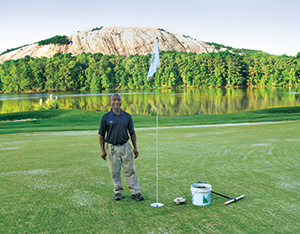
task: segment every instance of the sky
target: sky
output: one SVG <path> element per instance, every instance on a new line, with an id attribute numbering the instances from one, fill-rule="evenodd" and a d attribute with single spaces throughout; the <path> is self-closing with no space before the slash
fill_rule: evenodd
<path id="1" fill-rule="evenodd" d="M 299 12 L 300 6 L 300 0 L 213 0 L 152 0 L 146 1 L 140 0 L 27 0 L 0 0 L 0 53 L 9 49 L 32 43 L 58 35 L 71 35 L 78 31 L 90 30 L 97 27 L 137 27 L 162 28 L 169 32 L 188 36 L 202 41 L 213 42 L 236 48 L 243 48 L 259 50 L 276 55 L 286 54 L 295 57 L 300 50 L 300 16 Z"/>

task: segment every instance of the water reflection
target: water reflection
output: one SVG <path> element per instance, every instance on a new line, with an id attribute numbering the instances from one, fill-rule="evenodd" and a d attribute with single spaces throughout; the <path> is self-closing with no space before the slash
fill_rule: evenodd
<path id="1" fill-rule="evenodd" d="M 298 88 L 289 89 L 281 88 L 267 88 L 263 89 L 199 89 L 169 90 L 159 90 L 159 115 L 182 115 L 205 114 L 215 114 L 237 112 L 247 110 L 263 109 L 267 108 L 289 106 L 295 106 L 300 105 L 300 93 Z M 0 107 L 1 113 L 6 113 L 33 110 L 33 104 L 38 103 L 41 97 L 44 101 L 51 95 L 57 96 L 58 104 L 60 109 L 74 109 L 107 111 L 110 110 L 110 97 L 114 91 L 104 91 L 106 92 L 72 93 L 54 93 L 32 94 L 0 94 Z M 156 115 L 156 92 L 147 90 L 142 92 L 128 91 L 121 92 L 123 104 L 123 108 L 131 114 L 148 115 Z"/>

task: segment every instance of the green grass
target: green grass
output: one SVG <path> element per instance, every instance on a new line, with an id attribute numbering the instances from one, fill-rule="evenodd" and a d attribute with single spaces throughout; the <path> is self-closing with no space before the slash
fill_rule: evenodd
<path id="1" fill-rule="evenodd" d="M 37 118 L 42 120 L 30 122 L 1 123 L 1 130 L 0 141 L 0 233 L 298 233 L 300 188 L 299 181 L 300 121 L 286 122 L 267 125 L 178 128 L 159 129 L 159 201 L 166 205 L 160 208 L 154 208 L 149 205 L 156 201 L 156 130 L 143 128 L 155 125 L 155 117 L 134 116 L 136 126 L 140 156 L 135 163 L 145 201 L 139 202 L 132 200 L 124 179 L 124 200 L 116 202 L 113 198 L 113 188 L 109 173 L 107 162 L 101 159 L 97 131 L 102 113 L 58 110 L 58 111 L 23 113 L 21 118 Z M 290 120 L 299 120 L 299 107 L 246 112 L 224 115 L 172 117 L 160 117 L 160 126 L 191 125 L 221 123 Z M 206 181 L 212 185 L 214 191 L 234 197 L 244 194 L 246 198 L 227 206 L 223 206 L 226 199 L 212 194 L 212 201 L 210 205 L 201 207 L 192 204 L 190 185 L 199 180 Z M 181 196 L 187 200 L 185 205 L 176 205 L 172 200 Z M 5 120 L 22 115 L 18 113 L 9 115 L 1 115 L 1 120 Z M 18 133 L 9 133 L 9 126 Z"/>
<path id="2" fill-rule="evenodd" d="M 0 114 L 0 134 L 21 132 L 52 131 L 98 130 L 103 112 L 75 110 L 62 110 L 58 110 L 38 111 L 22 112 L 6 114 Z M 215 115 L 202 115 L 180 116 L 159 116 L 159 126 L 197 125 L 199 125 L 233 123 L 256 122 L 281 121 L 296 120 L 300 120 L 300 107 L 286 107 L 282 108 L 278 108 L 225 114 Z M 145 127 L 156 127 L 156 116 L 147 116 L 133 115 L 134 122 L 136 128 Z M 32 121 L 16 122 L 2 122 L 5 121 L 19 120 L 22 119 L 37 119 Z"/>
<path id="3" fill-rule="evenodd" d="M 145 201 L 139 202 L 132 200 L 125 183 L 124 200 L 117 202 L 113 199 L 112 183 L 109 174 L 107 162 L 100 158 L 98 139 L 96 131 L 45 132 L 6 134 L 0 137 L 1 154 L 0 161 L 0 204 L 0 228 L 2 233 L 297 233 L 298 229 L 300 189 L 299 184 L 299 161 L 300 139 L 299 135 L 300 121 L 286 123 L 248 126 L 159 129 L 159 156 L 159 201 L 166 205 L 161 208 L 154 208 L 149 205 L 156 201 L 155 129 L 138 129 L 137 132 L 140 155 L 135 163 Z M 209 206 L 199 207 L 192 204 L 190 185 L 199 180 L 206 181 L 213 185 L 213 190 L 233 197 L 244 194 L 245 198 L 238 202 L 227 206 L 222 205 L 227 199 L 212 194 L 212 201 Z M 186 204 L 180 206 L 173 203 L 173 199 L 182 196 L 187 200 Z"/>

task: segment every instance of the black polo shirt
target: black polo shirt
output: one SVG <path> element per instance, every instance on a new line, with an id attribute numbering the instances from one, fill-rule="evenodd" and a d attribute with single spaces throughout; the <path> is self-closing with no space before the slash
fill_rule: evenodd
<path id="1" fill-rule="evenodd" d="M 135 132 L 133 123 L 132 118 L 130 114 L 122 110 L 121 111 L 119 115 L 116 115 L 111 109 L 111 111 L 107 113 L 102 117 L 100 126 L 98 134 L 104 137 L 106 142 L 114 145 L 125 144 L 129 139 L 128 133 L 132 134 L 133 133 Z"/>

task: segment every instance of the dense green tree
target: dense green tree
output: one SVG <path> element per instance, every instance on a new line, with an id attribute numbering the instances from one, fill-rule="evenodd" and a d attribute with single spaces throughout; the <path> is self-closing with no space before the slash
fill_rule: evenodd
<path id="1" fill-rule="evenodd" d="M 225 52 L 202 54 L 189 53 L 172 51 L 160 51 L 160 66 L 154 78 L 147 81 L 147 75 L 151 59 L 151 54 L 145 55 L 132 55 L 128 57 L 124 56 L 109 55 L 85 53 L 74 56 L 71 54 L 64 54 L 58 53 L 50 58 L 43 57 L 39 58 L 34 58 L 27 56 L 21 59 L 14 61 L 7 61 L 0 65 L 0 92 L 53 91 L 84 90 L 115 89 L 152 89 L 156 87 L 157 77 L 159 73 L 159 87 L 163 88 L 190 87 L 222 87 L 227 86 L 231 87 L 240 86 L 254 87 L 269 86 L 283 86 L 281 85 L 293 86 L 298 85 L 300 81 L 300 61 L 299 56 L 294 57 L 285 55 L 279 56 L 270 55 L 265 53 L 247 53 L 242 55 Z"/>
<path id="2" fill-rule="evenodd" d="M 74 83 L 72 79 L 71 74 L 69 67 L 63 66 L 61 66 L 58 73 L 57 85 L 56 88 L 62 91 L 65 91 L 72 90 Z"/>
<path id="3" fill-rule="evenodd" d="M 38 44 L 38 45 L 42 46 L 40 45 L 55 44 L 70 44 L 71 42 L 68 38 L 68 37 L 64 35 L 65 36 L 61 36 L 57 35 L 51 38 L 39 41 Z"/>
<path id="4" fill-rule="evenodd" d="M 32 59 L 28 64 L 32 72 L 34 79 L 31 85 L 31 88 L 34 90 L 39 91 L 43 91 L 45 88 L 46 79 L 45 72 L 45 67 L 47 63 L 47 59 L 46 57 L 42 57 L 39 59 Z"/>
<path id="5" fill-rule="evenodd" d="M 244 84 L 244 80 L 242 70 L 242 63 L 238 56 L 239 55 L 234 54 L 231 56 L 227 56 L 226 58 L 227 68 L 226 85 L 229 86 L 242 85 Z"/>
<path id="6" fill-rule="evenodd" d="M 49 60 L 45 68 L 46 80 L 45 86 L 45 90 L 54 90 L 56 89 L 56 85 L 58 78 L 59 65 L 58 61 L 55 61 L 52 59 Z"/>
<path id="7" fill-rule="evenodd" d="M 10 61 L 6 61 L 1 65 L 0 66 L 0 73 L 1 85 L 2 91 L 6 92 L 10 92 L 10 90 L 9 86 L 11 82 L 10 71 L 10 70 L 13 65 L 14 61 L 12 60 Z"/>

